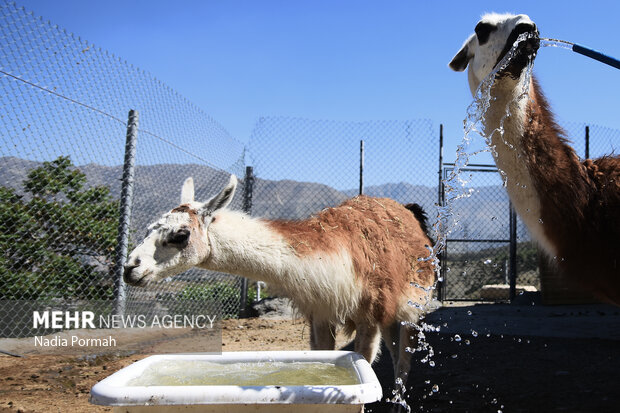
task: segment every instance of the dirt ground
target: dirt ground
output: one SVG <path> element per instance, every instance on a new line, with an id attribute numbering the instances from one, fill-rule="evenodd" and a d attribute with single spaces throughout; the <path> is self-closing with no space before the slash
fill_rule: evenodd
<path id="1" fill-rule="evenodd" d="M 525 310 L 475 306 L 439 310 L 432 322 L 447 327 L 440 332 L 425 333 L 434 353 L 434 367 L 419 361 L 427 352 L 416 353 L 407 389 L 407 400 L 413 412 L 620 412 L 620 315 L 615 308 L 576 310 L 554 310 L 534 318 Z M 90 388 L 108 375 L 144 356 L 121 357 L 113 356 L 88 357 L 50 356 L 31 356 L 20 358 L 0 355 L 0 412 L 104 412 L 112 409 L 91 405 L 88 401 Z M 256 350 L 308 350 L 308 327 L 302 320 L 255 319 L 225 320 L 222 329 L 223 351 Z M 382 356 L 373 366 L 384 388 L 384 400 L 391 395 L 392 369 L 388 352 L 384 349 Z M 393 405 L 384 401 L 365 406 L 367 412 L 388 412 Z M 521 330 L 510 331 L 510 320 L 518 319 Z M 467 320 L 484 320 L 487 329 L 479 328 Z M 342 336 L 338 338 L 339 347 L 352 348 Z M 507 311 L 517 315 L 509 318 Z M 532 335 L 522 334 L 531 330 Z"/>

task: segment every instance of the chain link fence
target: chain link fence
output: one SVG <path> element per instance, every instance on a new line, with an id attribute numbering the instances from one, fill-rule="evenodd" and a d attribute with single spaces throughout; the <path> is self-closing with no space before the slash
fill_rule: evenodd
<path id="1" fill-rule="evenodd" d="M 434 207 L 438 200 L 437 188 L 438 176 L 437 155 L 439 148 L 439 130 L 430 120 L 378 121 L 355 122 L 315 120 L 284 117 L 266 117 L 260 119 L 255 126 L 249 142 L 249 160 L 252 164 L 257 178 L 254 191 L 253 214 L 270 218 L 289 219 L 305 218 L 327 207 L 336 206 L 346 199 L 359 194 L 361 183 L 365 195 L 391 198 L 403 203 L 417 202 L 426 210 L 432 223 Z M 360 161 L 363 157 L 363 171 L 360 171 Z M 361 150 L 361 141 L 363 141 L 363 154 Z"/>
<path id="2" fill-rule="evenodd" d="M 189 176 L 195 177 L 197 199 L 206 199 L 227 182 L 229 173 L 244 174 L 244 145 L 234 139 L 212 118 L 149 74 L 9 2 L 1 1 L 0 7 L 0 300 L 4 307 L 0 313 L 8 314 L 13 302 L 47 301 L 71 307 L 84 300 L 114 300 L 115 294 L 114 267 L 119 219 L 119 208 L 128 110 L 137 109 L 140 115 L 135 173 L 135 187 L 129 234 L 130 247 L 136 245 L 144 235 L 148 224 L 179 203 L 182 182 Z M 142 289 L 130 287 L 126 292 L 128 311 L 144 302 L 150 310 L 212 311 L 222 315 L 237 316 L 240 304 L 240 278 L 194 270 L 168 281 L 163 281 Z M 0 335 L 7 337 L 21 335 L 16 323 L 4 322 L 0 324 Z M 241 194 L 235 198 L 234 207 L 241 208 Z"/>
<path id="3" fill-rule="evenodd" d="M 579 156 L 584 159 L 589 158 L 594 159 L 606 155 L 613 154 L 617 154 L 620 147 L 620 130 L 609 128 L 604 126 L 573 122 L 562 122 L 561 124 L 565 130 L 570 140 L 573 147 Z"/>
<path id="4" fill-rule="evenodd" d="M 450 230 L 442 257 L 442 299 L 447 300 L 485 300 L 494 301 L 509 300 L 511 277 L 515 277 L 516 291 L 533 290 L 540 290 L 536 245 L 532 242 L 526 227 L 511 209 L 510 202 L 499 173 L 494 165 L 473 165 L 462 169 L 463 179 L 468 182 L 467 187 L 472 190 L 469 196 L 457 199 L 451 205 L 455 223 Z M 444 178 L 451 173 L 453 166 L 444 166 Z M 514 261 L 511 261 L 511 246 L 513 247 Z"/>
<path id="5" fill-rule="evenodd" d="M 448 237 L 442 263 L 442 274 L 444 281 L 442 286 L 443 300 L 509 300 L 510 268 L 510 203 L 499 174 L 494 165 L 476 167 L 472 166 L 461 169 L 462 177 L 471 191 L 471 195 L 455 200 L 451 206 L 455 222 Z M 571 142 L 572 146 L 581 158 L 596 158 L 604 155 L 617 153 L 616 149 L 620 144 L 620 131 L 595 125 L 589 125 L 582 123 L 566 122 L 562 124 Z M 515 272 L 517 291 L 532 290 L 540 291 L 541 286 L 538 249 L 520 218 L 517 216 L 515 237 L 516 251 Z M 444 178 L 448 176 L 453 167 L 448 164 L 444 169 Z"/>
<path id="6" fill-rule="evenodd" d="M 149 223 L 179 203 L 181 185 L 188 176 L 194 177 L 197 200 L 207 199 L 224 186 L 231 172 L 243 178 L 246 165 L 254 167 L 252 215 L 275 219 L 301 219 L 360 193 L 392 198 L 402 203 L 416 202 L 426 210 L 431 226 L 438 220 L 439 126 L 424 120 L 350 122 L 281 117 L 259 118 L 247 146 L 234 139 L 216 121 L 150 74 L 8 2 L 0 0 L 0 307 L 0 314 L 7 314 L 15 301 L 49 301 L 70 306 L 85 300 L 114 300 L 116 292 L 114 278 L 127 117 L 130 108 L 140 112 L 129 240 L 129 248 L 140 242 Z M 475 195 L 461 201 L 455 211 L 461 224 L 450 236 L 463 242 L 450 244 L 444 266 L 446 299 L 480 299 L 483 285 L 505 284 L 508 266 L 506 239 L 510 230 L 508 201 L 498 173 L 472 172 L 470 183 Z M 243 298 L 241 278 L 196 270 L 141 288 L 126 288 L 126 311 L 209 311 L 232 317 L 238 316 Z M 620 131 L 601 127 L 567 123 L 566 128 L 579 155 L 594 157 L 613 152 L 620 141 Z M 517 283 L 539 287 L 534 247 L 523 225 L 517 222 Z M 0 321 L 0 336 L 20 336 L 21 332 L 13 323 Z M 237 192 L 232 208 L 243 209 L 243 191 Z"/>

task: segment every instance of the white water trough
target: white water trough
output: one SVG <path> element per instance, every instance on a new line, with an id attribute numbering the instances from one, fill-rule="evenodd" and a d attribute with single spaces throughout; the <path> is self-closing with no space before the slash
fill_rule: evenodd
<path id="1" fill-rule="evenodd" d="M 217 355 L 194 354 L 182 355 L 171 354 L 150 356 L 118 371 L 91 388 L 91 403 L 113 407 L 113 412 L 149 413 L 154 412 L 293 412 L 297 413 L 320 412 L 360 412 L 364 404 L 378 401 L 382 395 L 381 386 L 369 363 L 359 354 L 346 351 L 269 351 L 265 352 L 234 352 Z"/>

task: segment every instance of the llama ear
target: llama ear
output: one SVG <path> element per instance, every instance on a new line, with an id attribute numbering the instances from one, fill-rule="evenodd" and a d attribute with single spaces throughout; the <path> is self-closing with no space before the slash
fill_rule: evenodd
<path id="1" fill-rule="evenodd" d="M 188 177 L 184 182 L 182 187 L 181 194 L 181 204 L 186 204 L 190 203 L 194 201 L 194 184 L 193 179 L 192 177 Z"/>
<path id="2" fill-rule="evenodd" d="M 466 41 L 462 47 L 459 51 L 454 57 L 449 64 L 450 68 L 455 71 L 464 71 L 473 56 L 472 44 L 476 34 L 472 34 Z"/>
<path id="3" fill-rule="evenodd" d="M 214 197 L 204 203 L 199 212 L 203 215 L 209 215 L 212 213 L 229 205 L 233 198 L 236 189 L 237 183 L 237 179 L 235 175 L 231 175 L 229 182 L 223 190 L 218 194 Z"/>

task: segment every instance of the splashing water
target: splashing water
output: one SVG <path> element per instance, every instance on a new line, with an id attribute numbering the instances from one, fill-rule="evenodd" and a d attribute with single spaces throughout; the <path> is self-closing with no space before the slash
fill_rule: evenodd
<path id="1" fill-rule="evenodd" d="M 503 140 L 504 120 L 510 116 L 510 112 L 508 106 L 498 128 L 494 131 L 485 131 L 483 126 L 486 114 L 491 104 L 491 89 L 496 77 L 497 73 L 506 68 L 511 59 L 515 56 L 518 44 L 530 37 L 528 33 L 523 33 L 516 40 L 510 50 L 481 84 L 475 92 L 473 102 L 467 107 L 466 118 L 463 122 L 464 133 L 462 142 L 458 145 L 453 169 L 443 181 L 445 189 L 445 204 L 438 207 L 437 218 L 433 225 L 436 240 L 429 258 L 436 266 L 439 278 L 439 257 L 446 245 L 448 236 L 459 227 L 459 219 L 453 212 L 453 205 L 457 200 L 470 197 L 473 193 L 473 189 L 467 187 L 469 179 L 463 171 L 469 164 L 471 158 L 481 153 L 490 152 L 495 155 L 495 149 L 489 138 L 497 131 Z M 477 151 L 469 151 L 470 146 L 476 135 L 482 137 L 486 143 L 486 147 Z M 525 84 L 529 85 L 529 79 L 531 75 L 532 61 L 525 70 L 527 78 Z M 504 187 L 509 182 L 506 173 L 500 170 Z M 528 88 L 524 89 L 517 98 L 527 97 Z M 511 147 L 512 145 L 504 140 L 504 143 Z"/>
<path id="2" fill-rule="evenodd" d="M 460 199 L 469 198 L 475 190 L 467 187 L 471 178 L 462 172 L 470 164 L 470 159 L 482 153 L 489 152 L 494 156 L 498 155 L 490 137 L 497 134 L 501 143 L 516 151 L 514 145 L 504 139 L 504 124 L 511 114 L 508 104 L 497 128 L 489 131 L 484 129 L 485 116 L 492 102 L 491 90 L 498 72 L 504 70 L 515 55 L 519 44 L 532 35 L 523 32 L 516 40 L 509 51 L 479 86 L 471 103 L 466 110 L 466 117 L 463 122 L 464 132 L 462 142 L 458 145 L 454 165 L 449 175 L 442 181 L 445 189 L 445 204 L 438 205 L 436 219 L 432 225 L 436 241 L 432 247 L 428 247 L 431 255 L 419 261 L 430 261 L 436 272 L 436 280 L 433 286 L 426 288 L 417 284 L 411 285 L 427 291 L 436 290 L 438 282 L 442 281 L 439 256 L 446 247 L 448 236 L 459 228 L 459 217 L 453 213 L 454 203 Z M 435 363 L 432 359 L 434 352 L 432 347 L 426 340 L 425 331 L 439 331 L 441 327 L 436 327 L 421 321 L 419 324 L 407 323 L 418 331 L 418 345 L 416 349 L 406 348 L 411 353 L 422 351 L 427 353 L 420 361 L 434 367 Z M 406 383 L 400 378 L 396 378 L 392 399 L 385 400 L 399 405 L 411 413 L 411 409 L 405 400 Z M 515 101 L 529 98 L 528 94 L 533 65 L 531 60 L 524 70 L 523 89 L 515 96 Z M 571 49 L 573 43 L 552 39 L 540 38 L 540 47 L 553 47 Z M 486 142 L 485 148 L 475 151 L 470 151 L 470 144 L 479 136 Z M 410 301 L 409 305 L 422 309 L 437 306 L 436 302 L 421 304 Z M 504 188 L 509 185 L 508 175 L 502 170 L 498 168 Z M 457 334 L 454 341 L 461 341 L 461 337 Z M 477 337 L 478 333 L 472 329 L 472 336 Z M 433 392 L 438 392 L 438 386 L 434 385 Z M 456 354 L 451 358 L 457 358 Z"/>
<path id="3" fill-rule="evenodd" d="M 458 228 L 459 218 L 453 214 L 453 204 L 459 199 L 471 197 L 473 189 L 467 187 L 469 180 L 462 171 L 470 163 L 470 158 L 484 152 L 495 152 L 494 148 L 484 132 L 483 121 L 491 101 L 491 89 L 497 73 L 507 67 L 510 60 L 515 54 L 519 43 L 527 38 L 529 34 L 522 34 L 514 43 L 511 49 L 478 88 L 473 101 L 467 109 L 467 116 L 463 123 L 464 127 L 464 135 L 463 140 L 457 149 L 454 167 L 449 175 L 443 182 L 445 189 L 445 205 L 438 205 L 437 216 L 433 226 L 436 241 L 433 247 L 429 247 L 430 255 L 419 261 L 430 261 L 436 272 L 436 280 L 431 288 L 427 288 L 417 285 L 413 286 L 428 291 L 437 289 L 437 283 L 442 281 L 439 257 L 446 245 L 448 236 Z M 416 349 L 406 348 L 408 352 L 426 351 L 426 354 L 420 361 L 434 367 L 435 363 L 432 359 L 434 352 L 431 345 L 426 340 L 425 331 L 439 331 L 439 327 L 430 326 L 422 321 L 418 324 L 410 323 L 418 332 L 418 345 Z M 412 411 L 405 400 L 405 384 L 401 378 L 397 378 L 393 392 L 393 397 L 387 401 L 400 405 L 408 412 Z M 476 134 L 484 138 L 487 145 L 484 149 L 469 153 L 469 147 Z M 503 140 L 503 127 L 504 119 L 510 116 L 508 107 L 498 129 Z M 504 172 L 500 171 L 505 187 L 508 180 Z M 526 69 L 526 76 L 531 76 L 531 62 Z M 526 88 L 520 95 L 526 97 L 528 91 Z M 433 392 L 437 392 L 439 388 L 433 385 Z M 456 334 L 455 339 L 460 342 L 461 337 Z M 410 304 L 418 307 L 421 305 L 410 302 Z"/>
<path id="4" fill-rule="evenodd" d="M 396 378 L 395 383 L 395 388 L 392 392 L 392 399 L 386 399 L 386 402 L 395 403 L 393 404 L 399 405 L 405 409 L 407 413 L 411 413 L 411 408 L 408 404 L 405 399 L 406 388 L 406 384 L 402 378 Z"/>
<path id="5" fill-rule="evenodd" d="M 466 110 L 466 117 L 463 122 L 464 130 L 463 141 L 458 145 L 454 167 L 450 173 L 443 181 L 446 196 L 444 205 L 439 205 L 437 216 L 433 226 L 436 241 L 431 249 L 431 255 L 425 260 L 430 260 L 435 266 L 439 280 L 439 256 L 446 246 L 447 237 L 459 227 L 459 219 L 453 212 L 453 205 L 457 200 L 470 197 L 473 193 L 473 189 L 467 187 L 469 180 L 462 170 L 469 165 L 471 158 L 481 153 L 490 152 L 495 156 L 497 153 L 490 137 L 498 133 L 502 143 L 511 149 L 516 150 L 513 144 L 504 139 L 504 122 L 511 116 L 510 105 L 506 106 L 504 115 L 500 120 L 499 125 L 495 130 L 485 131 L 483 126 L 486 114 L 492 102 L 491 90 L 496 78 L 497 73 L 505 69 L 516 53 L 518 45 L 532 36 L 528 33 L 523 33 L 516 39 L 511 48 L 488 76 L 481 83 L 475 93 L 473 101 Z M 528 98 L 530 80 L 532 75 L 533 62 L 531 59 L 524 70 L 523 88 L 513 101 L 518 101 Z M 554 47 L 572 50 L 572 43 L 556 39 L 540 38 L 540 47 Z M 476 135 L 484 139 L 486 144 L 485 148 L 470 152 L 469 148 Z M 498 169 L 505 188 L 508 184 L 508 177 L 505 171 Z"/>

